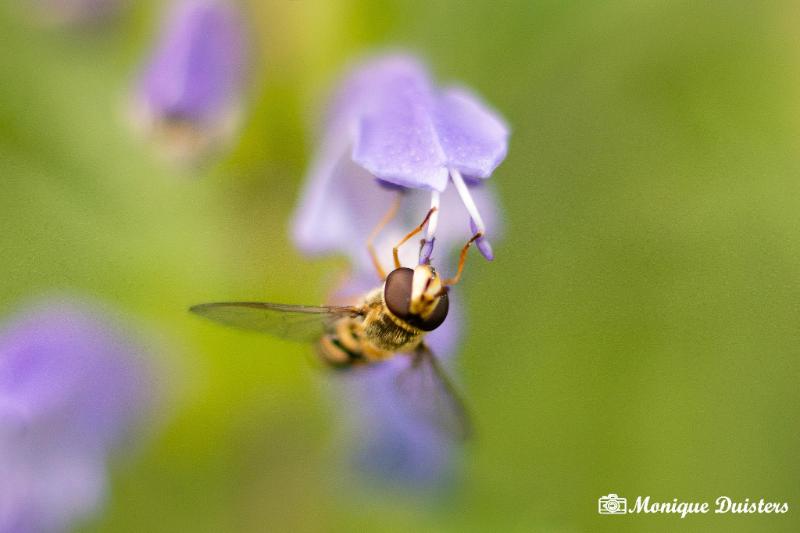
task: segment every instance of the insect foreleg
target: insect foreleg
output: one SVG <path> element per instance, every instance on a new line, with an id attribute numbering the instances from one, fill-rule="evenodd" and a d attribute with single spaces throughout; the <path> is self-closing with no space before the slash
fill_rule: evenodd
<path id="1" fill-rule="evenodd" d="M 446 291 L 448 287 L 458 283 L 462 274 L 466 259 L 468 250 L 476 240 L 483 236 L 483 232 L 478 232 L 470 238 L 470 240 L 465 244 L 460 253 L 458 266 L 456 274 L 451 278 L 446 279 L 442 281 L 443 288 L 442 291 Z"/>
<path id="2" fill-rule="evenodd" d="M 422 222 L 402 239 L 397 245 L 393 247 L 393 254 L 394 264 L 396 269 L 402 266 L 400 262 L 398 253 L 399 247 L 416 235 L 421 232 L 430 219 L 433 213 L 437 211 L 437 207 L 431 207 Z"/>
<path id="3" fill-rule="evenodd" d="M 389 209 L 382 219 L 378 223 L 374 228 L 368 237 L 366 245 L 372 262 L 381 280 L 386 279 L 386 273 L 381 263 L 374 246 L 374 240 L 385 227 L 396 215 L 399 209 L 401 198 L 401 193 L 398 193 L 392 203 Z"/>

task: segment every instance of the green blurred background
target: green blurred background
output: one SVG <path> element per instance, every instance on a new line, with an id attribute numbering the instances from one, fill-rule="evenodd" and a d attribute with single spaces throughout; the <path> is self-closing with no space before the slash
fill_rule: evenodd
<path id="1" fill-rule="evenodd" d="M 248 117 L 239 144 L 199 175 L 173 169 L 128 132 L 122 110 L 126 91 L 159 26 L 160 2 L 136 2 L 115 24 L 89 32 L 39 28 L 27 21 L 14 1 L 0 7 L 0 313 L 10 313 L 27 296 L 65 287 L 106 299 L 161 333 L 171 347 L 160 379 L 171 390 L 161 427 L 113 468 L 111 494 L 103 513 L 84 527 L 86 531 L 762 531 L 800 531 L 800 153 L 800 6 L 795 2 L 508 2 L 274 1 L 249 3 L 257 53 Z M 514 129 L 508 158 L 492 178 L 502 198 L 507 229 L 493 263 L 473 259 L 459 295 L 467 304 L 469 325 L 457 364 L 480 434 L 466 451 L 462 482 L 447 496 L 384 494 L 355 488 L 336 473 L 336 411 L 301 346 L 215 327 L 186 314 L 187 305 L 224 298 L 319 303 L 345 263 L 341 258 L 308 261 L 295 252 L 287 236 L 289 217 L 313 149 L 314 127 L 331 84 L 352 59 L 373 47 L 405 45 L 427 58 L 438 78 L 468 83 L 506 116 Z M 634 499 L 713 501 L 717 496 L 790 502 L 786 515 L 599 516 L 596 498 L 611 492 Z"/>

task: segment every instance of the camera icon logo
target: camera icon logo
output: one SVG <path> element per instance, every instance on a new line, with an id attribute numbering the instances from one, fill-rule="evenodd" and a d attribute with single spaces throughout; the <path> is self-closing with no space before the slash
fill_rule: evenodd
<path id="1" fill-rule="evenodd" d="M 620 497 L 616 494 L 611 493 L 598 499 L 598 510 L 599 514 L 616 515 L 627 514 L 627 499 Z"/>

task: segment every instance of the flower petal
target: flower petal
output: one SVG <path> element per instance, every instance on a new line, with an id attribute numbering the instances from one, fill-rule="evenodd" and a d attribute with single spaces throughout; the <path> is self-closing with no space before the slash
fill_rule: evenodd
<path id="1" fill-rule="evenodd" d="M 446 484 L 453 475 L 452 468 L 452 445 L 439 435 L 422 433 L 396 426 L 390 419 L 381 418 L 378 426 L 374 427 L 369 438 L 360 439 L 356 449 L 355 464 L 357 468 L 369 476 L 378 478 L 386 483 L 417 489 L 421 487 L 436 488 Z"/>
<path id="2" fill-rule="evenodd" d="M 142 404 L 141 380 L 144 376 L 141 348 L 130 341 L 113 326 L 98 319 L 100 315 L 81 305 L 53 300 L 41 304 L 5 327 L 0 336 L 0 397 L 5 405 L 13 405 L 25 423 L 32 424 L 55 417 L 64 430 L 88 446 L 103 447 L 116 440 Z"/>
<path id="3" fill-rule="evenodd" d="M 72 521 L 96 509 L 105 494 L 105 463 L 110 447 L 120 441 L 142 410 L 146 394 L 150 392 L 141 380 L 144 374 L 140 348 L 103 317 L 109 314 L 80 303 L 59 299 L 40 303 L 4 327 L 0 335 L 0 483 L 0 531 L 47 531 L 68 529 Z"/>
<path id="4" fill-rule="evenodd" d="M 306 184 L 292 224 L 292 233 L 295 244 L 305 253 L 313 255 L 325 253 L 344 253 L 349 257 L 355 269 L 373 272 L 366 245 L 368 235 L 390 207 L 398 193 L 379 186 L 364 169 L 357 165 L 345 154 L 326 153 L 315 166 Z M 377 284 L 379 279 L 373 274 L 373 281 Z M 384 254 L 384 261 L 391 257 Z"/>
<path id="5" fill-rule="evenodd" d="M 230 6 L 222 2 L 203 0 L 184 0 L 177 4 L 167 20 L 161 40 L 141 81 L 138 95 L 146 109 L 154 116 L 172 121 L 201 122 L 216 120 L 227 111 L 230 104 L 239 94 L 243 80 L 244 56 L 243 28 L 237 12 Z"/>
<path id="6" fill-rule="evenodd" d="M 437 102 L 435 123 L 440 144 L 447 156 L 447 164 L 457 169 L 467 177 L 488 178 L 506 156 L 509 131 L 505 123 L 498 115 L 491 111 L 474 95 L 465 89 L 451 88 L 442 93 Z"/>
<path id="7" fill-rule="evenodd" d="M 446 156 L 440 144 L 432 119 L 433 96 L 426 77 L 403 74 L 396 77 L 391 85 L 385 88 L 376 100 L 374 109 L 366 109 L 357 121 L 352 158 L 375 176 L 398 185 L 416 188 L 444 190 L 447 184 Z"/>
<path id="8" fill-rule="evenodd" d="M 351 418 L 355 433 L 355 465 L 362 474 L 386 484 L 408 488 L 435 488 L 440 486 L 452 476 L 454 446 L 444 435 L 435 431 L 422 421 L 411 418 L 395 382 L 398 376 L 410 362 L 407 356 L 400 355 L 384 363 L 364 368 L 343 376 L 339 383 L 339 402 Z"/>

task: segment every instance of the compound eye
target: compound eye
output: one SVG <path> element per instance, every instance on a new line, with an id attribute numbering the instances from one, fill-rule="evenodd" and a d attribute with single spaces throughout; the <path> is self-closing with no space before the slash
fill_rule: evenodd
<path id="1" fill-rule="evenodd" d="M 411 268 L 402 267 L 393 271 L 387 276 L 384 288 L 384 301 L 389 310 L 396 316 L 401 319 L 406 320 L 410 317 L 410 307 L 414 272 Z"/>
<path id="2" fill-rule="evenodd" d="M 449 310 L 449 303 L 448 294 L 445 292 L 440 296 L 437 304 L 431 314 L 424 318 L 416 317 L 411 323 L 423 331 L 432 331 L 440 326 L 446 318 Z"/>

